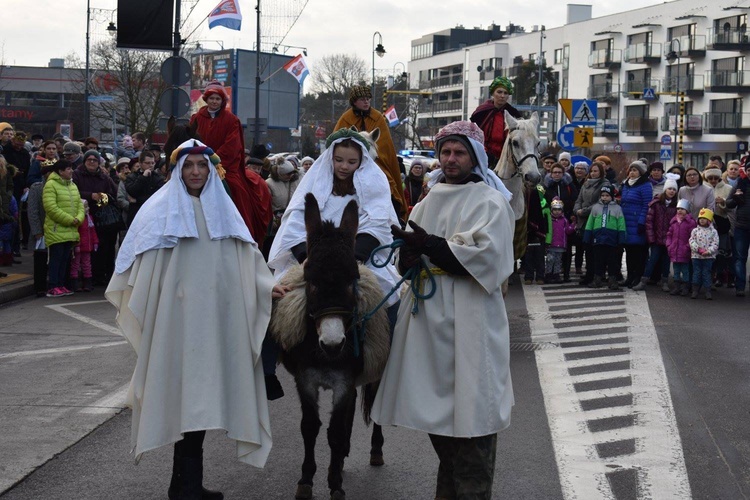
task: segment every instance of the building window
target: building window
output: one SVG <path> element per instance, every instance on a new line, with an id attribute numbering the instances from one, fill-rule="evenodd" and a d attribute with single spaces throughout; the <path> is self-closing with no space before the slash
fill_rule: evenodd
<path id="1" fill-rule="evenodd" d="M 555 49 L 554 54 L 554 64 L 562 64 L 563 56 L 563 50 L 561 49 Z"/>

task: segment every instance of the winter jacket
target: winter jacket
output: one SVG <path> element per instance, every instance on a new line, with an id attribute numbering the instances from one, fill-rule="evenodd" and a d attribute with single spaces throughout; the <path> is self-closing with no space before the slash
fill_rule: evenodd
<path id="1" fill-rule="evenodd" d="M 646 234 L 645 227 L 649 204 L 653 198 L 653 191 L 651 183 L 648 181 L 648 177 L 644 175 L 637 179 L 633 185 L 630 185 L 627 180 L 622 183 L 621 190 L 620 205 L 625 219 L 627 236 L 625 244 L 630 245 L 642 245 L 646 243 Z"/>
<path id="2" fill-rule="evenodd" d="M 44 235 L 45 210 L 44 209 L 42 197 L 44 182 L 40 181 L 35 183 L 30 186 L 27 201 L 27 212 L 30 229 L 30 235 Z"/>
<path id="3" fill-rule="evenodd" d="M 289 181 L 276 180 L 272 178 L 265 179 L 270 190 L 272 198 L 272 210 L 274 214 L 285 211 L 290 201 L 300 182 L 299 176 L 294 175 Z"/>
<path id="4" fill-rule="evenodd" d="M 620 206 L 612 202 L 605 205 L 598 201 L 592 208 L 587 221 L 583 238 L 584 243 L 590 243 L 594 245 L 619 246 L 625 243 L 626 239 L 626 229 L 625 220 Z"/>
<path id="5" fill-rule="evenodd" d="M 715 228 L 711 225 L 704 227 L 697 225 L 692 231 L 689 239 L 689 243 L 692 259 L 710 259 L 715 258 L 718 253 L 719 241 L 719 235 Z M 698 252 L 702 249 L 703 253 Z"/>
<path id="6" fill-rule="evenodd" d="M 27 185 L 27 177 L 30 166 L 31 156 L 28 151 L 24 148 L 17 150 L 11 145 L 3 150 L 3 154 L 8 164 L 16 167 L 13 178 L 13 194 L 18 201 L 23 193 L 23 192 Z"/>
<path id="7" fill-rule="evenodd" d="M 565 173 L 560 181 L 554 182 L 550 174 L 546 175 L 544 179 L 545 194 L 545 198 L 549 204 L 557 196 L 563 203 L 563 212 L 568 221 L 573 213 L 575 204 L 578 196 L 578 192 L 572 182 L 572 178 L 569 174 Z"/>
<path id="8" fill-rule="evenodd" d="M 660 196 L 650 202 L 646 222 L 646 237 L 649 244 L 665 245 L 670 222 L 676 214 L 676 197 L 668 201 Z"/>
<path id="9" fill-rule="evenodd" d="M 651 184 L 653 193 L 651 196 L 656 197 L 662 194 L 664 190 L 664 185 L 667 180 L 663 177 L 658 181 L 654 180 L 653 178 L 649 177 L 649 183 Z"/>
<path id="10" fill-rule="evenodd" d="M 16 171 L 15 167 L 8 165 L 6 175 L 0 179 L 0 223 L 8 223 L 13 221 L 13 217 L 10 211 L 11 202 L 11 198 L 13 198 L 13 186 L 10 180 Z"/>
<path id="11" fill-rule="evenodd" d="M 686 185 L 680 188 L 678 192 L 678 200 L 687 199 L 690 203 L 690 213 L 696 221 L 699 213 L 702 208 L 708 208 L 715 212 L 715 201 L 713 188 L 705 184 L 701 183 L 694 187 L 690 187 Z"/>
<path id="12" fill-rule="evenodd" d="M 720 203 L 715 201 L 715 207 L 714 214 L 723 217 L 728 217 L 728 211 L 726 205 L 726 201 L 729 197 L 733 189 L 731 186 L 723 181 L 719 181 L 715 187 L 713 187 L 714 193 L 714 200 L 718 197 L 722 198 L 724 201 Z"/>
<path id="13" fill-rule="evenodd" d="M 164 178 L 156 169 L 152 169 L 151 174 L 146 177 L 142 171 L 131 173 L 125 180 L 126 193 L 137 201 L 133 203 L 130 203 L 127 212 L 128 216 L 127 221 L 129 227 L 141 206 L 157 191 L 164 185 Z"/>
<path id="14" fill-rule="evenodd" d="M 93 220 L 90 214 L 86 214 L 82 224 L 78 228 L 80 239 L 79 243 L 76 248 L 76 251 L 85 252 L 93 252 L 98 248 L 99 240 L 95 228 Z"/>
<path id="15" fill-rule="evenodd" d="M 735 214 L 735 227 L 746 229 L 750 229 L 750 191 L 750 179 L 743 177 L 739 179 L 736 187 L 726 202 L 726 207 L 729 209 L 736 209 Z M 740 195 L 735 192 L 739 189 L 743 194 Z"/>
<path id="16" fill-rule="evenodd" d="M 526 206 L 528 207 L 527 226 L 527 244 L 538 244 L 546 242 L 548 233 L 551 226 L 551 216 L 549 207 L 544 196 L 544 188 L 538 185 L 535 188 L 525 189 L 526 199 Z"/>
<path id="17" fill-rule="evenodd" d="M 691 254 L 689 242 L 692 230 L 697 226 L 696 222 L 688 212 L 681 223 L 676 215 L 670 222 L 670 226 L 667 235 L 666 244 L 669 257 L 672 263 L 688 263 L 691 259 Z"/>
<path id="18" fill-rule="evenodd" d="M 487 153 L 499 159 L 509 132 L 505 124 L 504 112 L 506 111 L 514 118 L 522 118 L 522 113 L 511 105 L 507 103 L 501 108 L 495 107 L 494 102 L 490 98 L 476 108 L 469 120 L 475 123 L 483 130 L 485 140 L 484 145 Z"/>
<path id="19" fill-rule="evenodd" d="M 0 223 L 0 240 L 5 241 L 13 241 L 15 221 L 17 221 L 18 215 L 18 204 L 13 196 L 9 196 L 9 206 L 6 208 L 11 218 L 8 222 Z"/>
<path id="20" fill-rule="evenodd" d="M 582 231 L 585 227 L 588 218 L 593 205 L 599 202 L 601 189 L 602 185 L 610 185 L 608 179 L 600 178 L 598 179 L 589 179 L 585 181 L 580 191 L 574 206 L 574 213 L 577 218 L 577 228 Z M 579 214 L 579 209 L 582 213 Z"/>
<path id="21" fill-rule="evenodd" d="M 92 198 L 93 193 L 106 193 L 111 203 L 116 204 L 117 188 L 109 175 L 98 169 L 93 173 L 89 172 L 84 164 L 74 170 L 73 175 L 73 181 L 76 185 L 80 193 L 80 197 L 88 201 L 91 213 L 94 219 L 99 208 L 96 202 Z"/>
<path id="22" fill-rule="evenodd" d="M 47 246 L 60 243 L 79 241 L 79 234 L 74 219 L 78 219 L 79 223 L 83 220 L 85 214 L 80 194 L 76 185 L 71 181 L 62 179 L 56 172 L 52 172 L 44 185 L 43 194 L 43 204 L 46 215 L 44 226 L 45 241 Z"/>
<path id="23" fill-rule="evenodd" d="M 570 222 L 563 216 L 557 217 L 551 216 L 551 231 L 548 232 L 547 241 L 548 245 L 554 248 L 560 248 L 567 249 L 567 237 L 575 232 L 576 227 L 574 223 Z"/>

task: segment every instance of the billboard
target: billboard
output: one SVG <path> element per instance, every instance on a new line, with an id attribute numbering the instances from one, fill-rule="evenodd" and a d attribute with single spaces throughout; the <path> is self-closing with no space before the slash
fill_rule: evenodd
<path id="1" fill-rule="evenodd" d="M 173 36 L 172 32 L 174 13 L 174 0 L 119 0 L 117 11 L 117 48 L 164 50 L 173 50 Z"/>
<path id="2" fill-rule="evenodd" d="M 207 84 L 213 80 L 217 80 L 224 84 L 228 97 L 229 105 L 230 109 L 234 109 L 232 102 L 233 69 L 234 69 L 234 50 L 225 50 L 227 51 L 208 52 L 191 55 L 192 78 L 191 79 L 191 112 L 196 112 L 201 106 L 205 104 L 202 100 L 201 95 Z"/>

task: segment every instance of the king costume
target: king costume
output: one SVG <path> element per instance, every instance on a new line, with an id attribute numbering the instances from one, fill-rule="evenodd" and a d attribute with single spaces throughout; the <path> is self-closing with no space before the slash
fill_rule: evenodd
<path id="1" fill-rule="evenodd" d="M 137 461 L 144 452 L 181 440 L 182 435 L 205 429 L 223 429 L 237 444 L 238 460 L 262 468 L 271 449 L 272 439 L 260 353 L 271 311 L 271 293 L 274 281 L 243 219 L 224 189 L 215 167 L 218 157 L 202 143 L 190 139 L 172 154 L 173 174 L 171 180 L 145 203 L 134 220 L 119 252 L 115 272 L 104 296 L 118 309 L 117 322 L 138 356 L 127 399 L 132 409 L 132 442 Z M 209 159 L 209 175 L 199 197 L 190 196 L 180 173 L 187 154 L 202 154 Z"/>

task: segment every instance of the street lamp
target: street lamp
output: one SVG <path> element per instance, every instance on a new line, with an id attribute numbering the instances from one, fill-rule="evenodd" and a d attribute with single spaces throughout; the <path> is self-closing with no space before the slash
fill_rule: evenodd
<path id="1" fill-rule="evenodd" d="M 374 96 L 375 90 L 375 54 L 382 58 L 386 52 L 382 44 L 382 36 L 377 30 L 373 35 L 373 43 L 372 66 L 372 85 L 371 92 Z M 377 46 L 375 43 L 376 36 L 378 37 L 378 41 Z"/>
<path id="2" fill-rule="evenodd" d="M 680 61 L 681 46 L 679 38 L 674 38 L 670 40 L 670 52 L 665 55 L 665 59 L 672 64 L 676 59 L 677 63 L 677 69 L 675 78 L 676 82 L 675 87 L 675 107 L 674 111 L 675 119 L 675 136 L 672 149 L 673 159 L 673 164 L 678 164 L 677 150 L 677 146 L 679 130 L 678 125 L 678 115 L 680 92 L 680 77 L 679 73 Z M 677 51 L 674 50 L 673 45 L 676 41 L 677 45 Z"/>
<path id="3" fill-rule="evenodd" d="M 84 104 L 84 118 L 83 133 L 84 137 L 88 137 L 90 125 L 89 118 L 90 75 L 90 25 L 92 13 L 110 12 L 110 22 L 106 29 L 109 34 L 115 35 L 117 31 L 113 18 L 116 9 L 100 9 L 96 8 L 92 9 L 90 6 L 90 0 L 87 0 L 86 27 L 85 67 L 85 81 Z"/>

